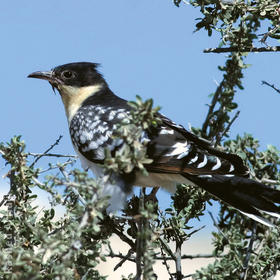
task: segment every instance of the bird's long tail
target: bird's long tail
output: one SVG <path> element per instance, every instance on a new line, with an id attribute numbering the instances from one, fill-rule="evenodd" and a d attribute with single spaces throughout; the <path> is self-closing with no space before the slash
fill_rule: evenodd
<path id="1" fill-rule="evenodd" d="M 200 186 L 215 196 L 251 218 L 268 226 L 273 226 L 273 224 L 262 216 L 263 212 L 275 217 L 280 218 L 280 207 L 274 204 L 280 203 L 280 191 L 270 188 L 267 186 L 254 180 L 234 175 L 190 175 L 186 174 L 185 177 L 196 184 Z"/>

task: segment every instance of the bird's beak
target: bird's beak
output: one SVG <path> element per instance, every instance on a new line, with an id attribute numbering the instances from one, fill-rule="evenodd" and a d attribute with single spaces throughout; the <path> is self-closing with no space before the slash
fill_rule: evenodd
<path id="1" fill-rule="evenodd" d="M 55 92 L 55 89 L 57 89 L 58 85 L 61 84 L 61 81 L 55 77 L 55 75 L 53 71 L 37 71 L 32 73 L 27 76 L 29 78 L 36 78 L 46 80 L 50 83 L 54 92 Z"/>
<path id="2" fill-rule="evenodd" d="M 35 78 L 47 80 L 47 81 L 52 82 L 54 81 L 54 78 L 53 71 L 37 71 L 32 73 L 27 76 L 29 78 Z"/>

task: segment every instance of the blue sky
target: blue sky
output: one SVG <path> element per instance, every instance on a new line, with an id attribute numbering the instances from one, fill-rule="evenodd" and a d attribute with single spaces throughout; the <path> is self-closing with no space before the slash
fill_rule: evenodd
<path id="1" fill-rule="evenodd" d="M 160 105 L 164 114 L 185 126 L 189 123 L 194 126 L 201 126 L 207 111 L 208 95 L 216 89 L 215 81 L 221 81 L 222 73 L 217 70 L 217 65 L 223 65 L 226 54 L 204 54 L 202 49 L 217 46 L 219 34 L 209 38 L 204 31 L 194 33 L 195 19 L 200 16 L 199 10 L 189 5 L 183 5 L 179 8 L 175 7 L 172 0 L 135 1 L 131 0 L 106 1 L 88 0 L 81 1 L 67 0 L 58 0 L 40 1 L 30 0 L 28 1 L 5 1 L 1 4 L 0 17 L 1 39 L 1 62 L 0 73 L 1 79 L 0 142 L 9 140 L 12 136 L 20 134 L 27 144 L 27 150 L 33 152 L 41 152 L 51 145 L 60 134 L 64 135 L 61 143 L 54 151 L 60 153 L 74 153 L 70 140 L 64 111 L 59 95 L 54 95 L 49 84 L 43 81 L 25 78 L 30 73 L 37 70 L 47 70 L 61 64 L 78 61 L 88 61 L 102 63 L 101 70 L 113 91 L 125 99 L 134 100 L 136 94 L 145 98 L 153 98 L 156 105 Z M 253 66 L 245 71 L 244 90 L 235 98 L 239 103 L 241 112 L 240 116 L 233 126 L 231 132 L 232 138 L 238 133 L 250 132 L 261 141 L 262 148 L 271 143 L 279 148 L 279 138 L 280 134 L 278 125 L 280 96 L 269 88 L 261 85 L 262 79 L 277 85 L 279 73 L 278 54 L 250 54 L 245 61 Z M 162 195 L 163 199 L 168 199 L 167 195 Z M 1 169 L 4 161 L 0 161 Z M 5 181 L 1 177 L 0 184 Z"/>

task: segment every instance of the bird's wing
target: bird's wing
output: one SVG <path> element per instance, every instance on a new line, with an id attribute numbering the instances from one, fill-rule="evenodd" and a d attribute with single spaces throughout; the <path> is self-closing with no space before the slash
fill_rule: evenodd
<path id="1" fill-rule="evenodd" d="M 280 219 L 280 207 L 277 206 L 280 202 L 280 192 L 265 185 L 248 178 L 249 173 L 241 158 L 237 155 L 226 153 L 214 148 L 210 143 L 203 139 L 199 138 L 186 130 L 181 126 L 174 123 L 166 117 L 162 116 L 162 124 L 157 133 L 151 139 L 148 149 L 149 157 L 154 160 L 147 168 L 149 172 L 168 173 L 176 173 L 181 175 L 197 185 L 202 187 L 216 197 L 237 209 L 251 218 L 268 226 L 273 226 L 272 223 L 263 217 L 263 212 Z"/>
<path id="2" fill-rule="evenodd" d="M 208 141 L 198 137 L 188 131 L 182 126 L 176 124 L 169 119 L 162 115 L 160 115 L 162 123 L 156 131 L 152 131 L 149 136 L 151 140 L 148 146 L 148 155 L 154 162 L 148 166 L 148 170 L 153 172 L 174 173 L 186 173 L 195 175 L 210 174 L 232 174 L 242 176 L 248 176 L 248 170 L 239 156 L 221 151 L 213 147 Z"/>

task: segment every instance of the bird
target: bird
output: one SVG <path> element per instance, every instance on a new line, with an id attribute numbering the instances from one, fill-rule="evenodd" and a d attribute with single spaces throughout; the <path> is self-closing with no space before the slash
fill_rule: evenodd
<path id="1" fill-rule="evenodd" d="M 262 183 L 249 178 L 249 171 L 243 161 L 238 155 L 226 152 L 216 148 L 208 141 L 194 134 L 158 112 L 157 116 L 161 121 L 156 128 L 143 130 L 143 138 L 147 143 L 147 155 L 153 161 L 145 165 L 148 175 L 144 175 L 135 168 L 128 174 L 121 172 L 114 172 L 110 178 L 103 186 L 102 195 L 110 196 L 108 211 L 113 212 L 123 207 L 128 196 L 134 186 L 151 187 L 162 187 L 171 193 L 175 192 L 177 184 L 189 184 L 200 187 L 227 204 L 256 221 L 271 227 L 275 225 L 262 214 L 268 214 L 274 217 L 280 218 L 280 207 L 276 204 L 280 203 L 280 191 L 269 187 Z M 84 169 L 90 169 L 97 177 L 102 178 L 105 173 L 104 163 L 105 159 L 105 148 L 111 151 L 120 149 L 123 143 L 118 139 L 112 137 L 119 124 L 130 114 L 132 109 L 126 100 L 113 93 L 99 69 L 100 64 L 89 62 L 74 62 L 58 66 L 48 71 L 38 71 L 31 73 L 27 77 L 46 80 L 50 83 L 53 89 L 59 92 L 64 106 L 73 147 L 79 158 Z"/>

